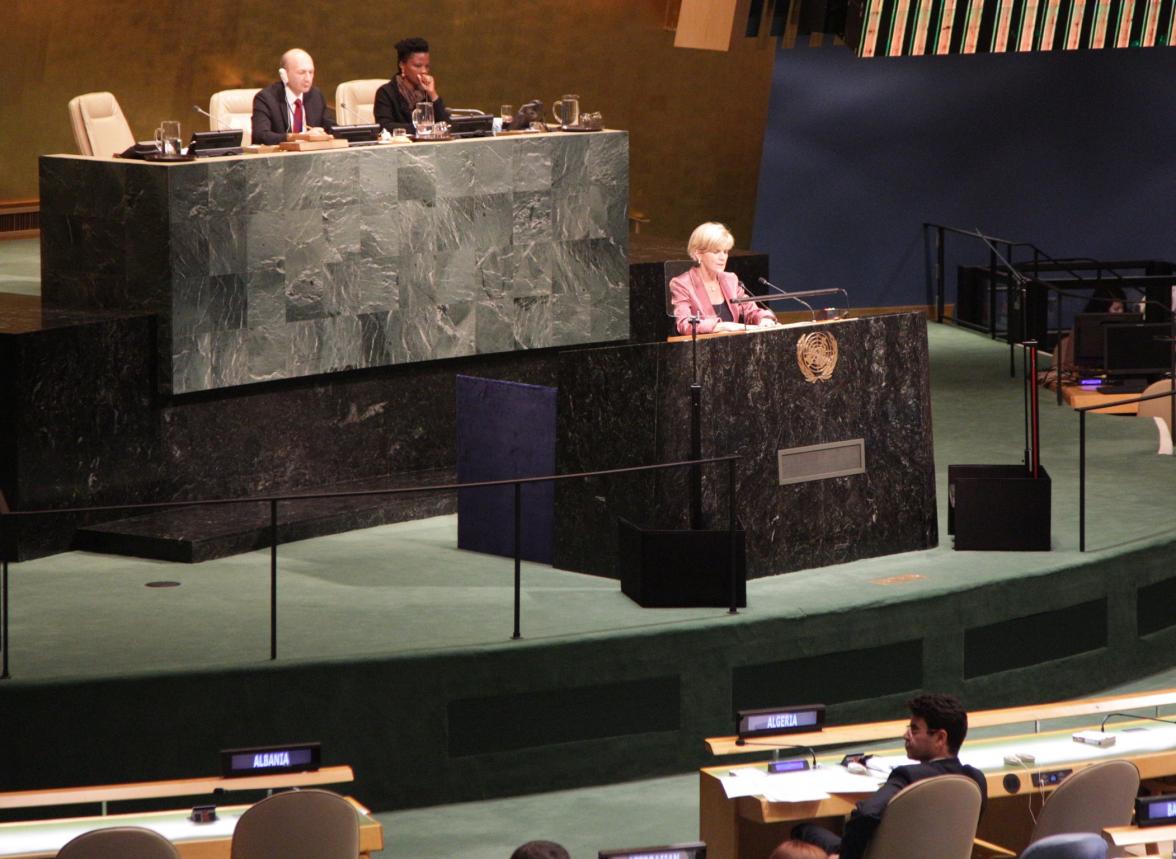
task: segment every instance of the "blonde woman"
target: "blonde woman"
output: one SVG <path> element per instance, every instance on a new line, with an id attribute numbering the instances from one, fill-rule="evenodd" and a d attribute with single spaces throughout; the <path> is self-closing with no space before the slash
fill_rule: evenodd
<path id="1" fill-rule="evenodd" d="M 690 316 L 702 317 L 697 329 L 699 334 L 727 331 L 740 331 L 751 325 L 766 327 L 778 324 L 775 315 L 754 303 L 734 303 L 732 299 L 749 296 L 735 275 L 725 271 L 729 251 L 734 245 L 733 236 L 722 223 L 708 222 L 698 226 L 691 235 L 687 247 L 688 253 L 695 264 L 689 271 L 673 279 L 670 284 L 677 328 L 680 334 L 691 334 Z"/>

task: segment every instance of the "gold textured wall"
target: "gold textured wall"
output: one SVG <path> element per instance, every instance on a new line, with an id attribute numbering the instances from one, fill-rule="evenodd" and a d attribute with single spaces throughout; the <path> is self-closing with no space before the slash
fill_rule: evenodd
<path id="1" fill-rule="evenodd" d="M 287 47 L 303 46 L 316 58 L 317 82 L 331 104 L 338 81 L 391 75 L 395 68 L 394 41 L 408 35 L 422 35 L 430 41 L 433 70 L 447 105 L 497 111 L 500 104 L 577 92 L 584 108 L 602 111 L 608 126 L 631 131 L 631 207 L 651 217 L 650 234 L 683 239 L 697 221 L 712 218 L 728 221 L 743 246 L 750 238 L 760 153 L 771 82 L 773 47 L 749 39 L 731 54 L 673 48 L 673 33 L 665 28 L 668 0 L 437 0 L 284 4 L 267 0 L 196 0 L 192 2 L 9 0 L 0 15 L 6 22 L 0 66 L 5 84 L 5 122 L 0 137 L 0 200 L 37 197 L 37 154 L 75 151 L 66 106 L 71 96 L 88 91 L 110 90 L 117 96 L 137 138 L 148 139 L 161 119 L 181 119 L 185 135 L 208 124 L 191 106 L 207 107 L 210 94 L 221 88 L 263 86 L 275 80 L 279 56 Z"/>

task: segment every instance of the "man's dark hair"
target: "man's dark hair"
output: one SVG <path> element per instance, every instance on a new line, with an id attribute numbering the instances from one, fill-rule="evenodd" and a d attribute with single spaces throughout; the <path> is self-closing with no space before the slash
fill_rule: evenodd
<path id="1" fill-rule="evenodd" d="M 419 37 L 410 37 L 397 42 L 395 46 L 398 63 L 406 61 L 412 54 L 419 53 L 428 53 L 430 49 L 426 39 Z"/>
<path id="2" fill-rule="evenodd" d="M 551 841 L 537 840 L 527 842 L 519 846 L 512 854 L 511 859 L 570 859 L 567 850 L 559 844 Z"/>
<path id="3" fill-rule="evenodd" d="M 923 719 L 931 731 L 946 730 L 948 748 L 952 755 L 957 755 L 967 733 L 967 713 L 961 701 L 954 696 L 944 693 L 928 693 L 913 698 L 906 703 L 912 715 Z"/>

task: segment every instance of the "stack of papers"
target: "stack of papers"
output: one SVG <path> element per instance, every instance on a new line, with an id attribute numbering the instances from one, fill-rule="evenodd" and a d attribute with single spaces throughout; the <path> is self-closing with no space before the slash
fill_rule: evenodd
<path id="1" fill-rule="evenodd" d="M 720 778 L 727 797 L 762 796 L 770 802 L 789 802 L 794 803 L 818 801 L 829 798 L 831 794 L 869 794 L 874 792 L 886 778 L 881 774 L 861 775 L 850 773 L 839 765 L 789 773 L 770 774 L 761 769 L 752 767 L 733 770 L 730 775 Z"/>

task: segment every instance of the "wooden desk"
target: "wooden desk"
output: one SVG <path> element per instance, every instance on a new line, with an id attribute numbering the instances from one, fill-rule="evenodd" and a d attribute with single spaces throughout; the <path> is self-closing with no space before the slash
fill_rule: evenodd
<path id="1" fill-rule="evenodd" d="M 249 776 L 233 778 L 213 777 L 60 788 L 0 793 L 0 809 L 12 809 L 83 804 L 106 804 L 107 802 L 212 795 L 216 790 L 231 791 L 264 790 L 346 783 L 354 781 L 354 773 L 350 766 L 334 766 L 306 772 Z"/>
<path id="2" fill-rule="evenodd" d="M 119 826 L 142 826 L 160 833 L 175 845 L 182 859 L 229 859 L 233 829 L 249 805 L 217 807 L 218 820 L 207 824 L 196 824 L 187 819 L 191 809 L 133 814 L 110 815 L 0 824 L 0 857 L 7 859 L 53 859 L 62 846 L 76 836 L 95 829 Z M 371 853 L 383 850 L 382 825 L 371 816 L 369 811 L 353 799 L 346 798 L 355 808 L 359 819 L 360 845 L 359 859 L 368 859 Z"/>
<path id="3" fill-rule="evenodd" d="M 1078 408 L 1095 405 L 1103 405 L 1139 396 L 1139 394 L 1102 394 L 1092 388 L 1078 385 L 1063 385 L 1062 392 L 1064 402 L 1072 408 Z M 1127 405 L 1104 409 L 1092 414 L 1126 414 L 1135 415 L 1138 411 L 1138 403 L 1132 403 Z"/>
<path id="4" fill-rule="evenodd" d="M 1147 845 L 1147 856 L 1160 855 L 1171 857 L 1171 853 L 1159 854 L 1158 844 L 1176 841 L 1176 824 L 1162 826 L 1142 827 L 1135 826 L 1109 827 L 1103 830 L 1116 846 L 1123 847 L 1143 845 Z"/>
<path id="5" fill-rule="evenodd" d="M 1036 813 L 1051 788 L 1032 788 L 1031 773 L 1061 769 L 1077 770 L 1108 759 L 1129 759 L 1139 768 L 1142 779 L 1155 781 L 1176 776 L 1176 727 L 1158 727 L 1155 723 L 1122 721 L 1107 726 L 1120 740 L 1116 746 L 1104 749 L 1076 744 L 1070 738 L 1076 727 L 967 741 L 960 756 L 986 774 L 989 802 L 977 835 L 982 838 L 1016 850 L 1026 846 L 1032 824 L 1029 812 Z M 835 829 L 865 793 L 834 794 L 817 801 L 791 803 L 771 802 L 761 795 L 728 799 L 720 779 L 740 767 L 763 768 L 762 764 L 708 767 L 700 771 L 700 838 L 707 843 L 710 859 L 763 859 L 797 822 L 819 819 Z M 1100 714 L 1176 703 L 1176 689 L 1152 693 L 1091 699 L 1040 706 L 976 712 L 968 717 L 972 728 L 1031 722 L 1036 720 Z M 820 733 L 796 734 L 774 738 L 780 747 L 790 744 L 809 746 L 872 742 L 900 736 L 907 720 L 834 727 Z M 733 737 L 709 739 L 708 745 L 716 754 L 766 752 L 766 745 L 735 746 Z M 1031 768 L 1004 766 L 1003 755 L 1012 752 L 1031 752 L 1038 758 Z M 842 757 L 840 753 L 818 757 L 822 765 L 836 765 Z M 1011 793 L 1003 780 L 1012 773 L 1019 782 Z M 1150 726 L 1151 730 L 1123 733 L 1125 728 Z M 897 746 L 878 755 L 903 754 Z M 773 738 L 758 738 L 755 743 L 773 744 Z M 1098 718 L 1088 727 L 1098 728 Z"/>
<path id="6" fill-rule="evenodd" d="M 190 808 L 155 812 L 91 816 L 0 824 L 0 856 L 4 859 L 51 859 L 66 842 L 86 831 L 117 826 L 141 826 L 155 830 L 173 842 L 184 859 L 229 859 L 232 834 L 238 819 L 250 805 L 218 806 L 218 820 L 208 824 L 196 824 L 189 820 Z M 14 809 L 100 803 L 104 811 L 108 802 L 214 795 L 215 791 L 252 791 L 346 783 L 355 780 L 350 766 L 333 766 L 307 772 L 261 775 L 232 778 L 212 777 L 10 792 L 0 793 L 0 809 Z M 365 807 L 350 797 L 345 797 L 357 811 L 360 830 L 360 859 L 383 848 L 382 826 Z"/>

